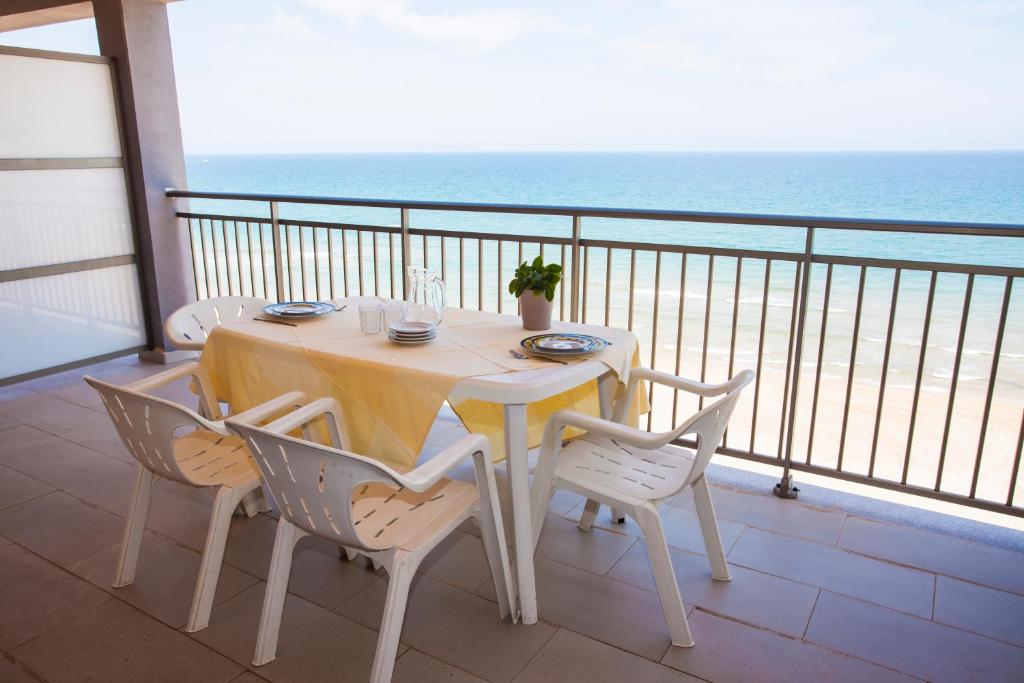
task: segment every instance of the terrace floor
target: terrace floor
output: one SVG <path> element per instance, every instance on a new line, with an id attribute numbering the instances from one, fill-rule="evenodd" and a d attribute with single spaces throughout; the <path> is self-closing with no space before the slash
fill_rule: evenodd
<path id="1" fill-rule="evenodd" d="M 839 509 L 777 499 L 766 491 L 718 485 L 714 494 L 734 580 L 712 583 L 688 493 L 664 507 L 664 520 L 696 644 L 692 649 L 671 648 L 645 553 L 635 524 L 611 525 L 605 509 L 590 535 L 575 527 L 582 500 L 564 493 L 554 498 L 536 561 L 541 622 L 528 628 L 498 621 L 481 544 L 471 527 L 457 533 L 428 559 L 412 591 L 395 676 L 395 681 L 901 681 L 1024 680 L 1024 553 L 915 527 L 878 521 Z M 155 491 L 137 581 L 125 589 L 109 588 L 133 480 L 133 465 L 83 373 L 125 383 L 163 368 L 126 358 L 0 389 L 0 681 L 364 681 L 368 676 L 386 587 L 386 574 L 338 559 L 335 547 L 305 539 L 297 549 L 277 660 L 256 670 L 250 666 L 275 525 L 271 515 L 234 519 L 210 628 L 193 635 L 183 631 L 208 520 L 210 498 L 202 491 L 163 481 Z M 424 451 L 427 457 L 458 436 L 462 428 L 451 414 L 443 411 Z M 186 387 L 177 387 L 171 396 L 193 403 Z"/>

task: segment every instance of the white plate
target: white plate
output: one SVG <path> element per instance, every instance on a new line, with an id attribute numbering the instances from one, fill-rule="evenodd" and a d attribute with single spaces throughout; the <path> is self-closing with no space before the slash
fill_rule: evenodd
<path id="1" fill-rule="evenodd" d="M 411 335 L 436 334 L 436 325 L 430 323 L 413 321 L 401 321 L 393 323 L 389 326 L 389 332 L 402 335 Z"/>
<path id="2" fill-rule="evenodd" d="M 389 340 L 396 344 L 405 345 L 417 345 L 426 343 L 433 340 L 433 337 L 429 338 L 415 340 L 409 339 L 399 339 L 389 335 Z"/>

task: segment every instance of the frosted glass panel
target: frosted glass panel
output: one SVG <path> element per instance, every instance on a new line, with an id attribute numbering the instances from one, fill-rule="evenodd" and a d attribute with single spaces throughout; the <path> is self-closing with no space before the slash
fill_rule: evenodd
<path id="1" fill-rule="evenodd" d="M 0 261 L 0 270 L 5 270 L 129 254 L 134 252 L 124 174 L 121 169 L 100 168 L 94 169 L 15 171 L 0 172 Z"/>
<path id="2" fill-rule="evenodd" d="M 107 64 L 0 55 L 0 159 L 6 158 L 117 157 L 121 156 L 110 68 Z"/>
<path id="3" fill-rule="evenodd" d="M 146 343 L 141 312 L 141 300 L 135 265 L 117 267 L 0 283 L 0 378 L 21 374 L 107 353 L 142 345 Z"/>

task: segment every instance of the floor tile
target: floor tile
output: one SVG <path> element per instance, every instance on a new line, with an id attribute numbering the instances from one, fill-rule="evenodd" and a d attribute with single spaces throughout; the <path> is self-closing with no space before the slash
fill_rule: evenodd
<path id="1" fill-rule="evenodd" d="M 862 554 L 916 567 L 1017 593 L 1024 594 L 1024 554 L 930 531 L 851 517 L 848 521 L 839 542 L 839 546 Z"/>
<path id="2" fill-rule="evenodd" d="M 548 507 L 549 511 L 562 516 L 567 516 L 574 515 L 574 519 L 578 521 L 579 513 L 576 508 L 580 507 L 585 500 L 584 497 L 572 491 L 565 489 L 558 489 L 552 496 Z"/>
<path id="3" fill-rule="evenodd" d="M 809 640 L 930 681 L 995 681 L 1024 680 L 1024 649 L 1019 648 L 946 626 L 833 593 L 822 592 L 805 637 Z"/>
<path id="4" fill-rule="evenodd" d="M 393 683 L 485 683 L 485 680 L 410 648 L 397 660 L 392 679 Z"/>
<path id="5" fill-rule="evenodd" d="M 306 683 L 329 682 L 364 682 L 368 679 L 376 646 L 378 633 L 293 595 L 288 595 L 284 607 L 276 659 L 253 670 L 268 681 Z M 196 639 L 237 662 L 251 666 L 265 589 L 262 582 L 214 609 L 209 627 L 192 635 Z"/>
<path id="6" fill-rule="evenodd" d="M 748 529 L 727 556 L 732 563 L 861 599 L 931 619 L 934 585 L 934 575 L 925 572 L 893 565 L 821 544 L 780 535 L 756 529 Z"/>
<path id="7" fill-rule="evenodd" d="M 125 446 L 114 425 L 104 412 L 96 421 L 85 427 L 65 432 L 60 435 L 69 441 L 77 443 L 126 463 L 134 465 L 138 462 Z"/>
<path id="8" fill-rule="evenodd" d="M 4 415 L 0 414 L 0 430 L 4 430 L 12 428 L 19 425 L 20 423 Z"/>
<path id="9" fill-rule="evenodd" d="M 58 436 L 62 436 L 70 432 L 85 428 L 101 417 L 97 412 L 73 403 L 49 396 L 45 396 L 40 400 L 4 411 L 5 415 L 19 422 L 29 425 Z"/>
<path id="10" fill-rule="evenodd" d="M 157 487 L 152 494 L 151 510 L 147 522 L 147 527 L 196 550 L 204 549 L 214 498 L 214 489 L 209 487 L 197 488 L 173 482 L 163 482 L 164 485 Z M 265 517 L 258 515 L 252 518 L 236 515 L 232 517 L 229 533 L 229 538 L 262 521 Z"/>
<path id="11" fill-rule="evenodd" d="M 537 557 L 535 564 L 539 615 L 541 620 L 567 628 L 602 642 L 656 661 L 672 643 L 657 594 L 625 583 Z M 477 590 L 482 595 L 493 598 L 494 592 L 492 586 L 486 585 Z"/>
<path id="12" fill-rule="evenodd" d="M 342 559 L 336 545 L 324 539 L 308 536 L 299 541 L 294 551 L 289 584 L 289 591 L 329 610 L 333 610 L 372 583 L 380 580 L 381 572 L 375 572 L 367 568 L 363 557 L 351 562 Z M 260 522 L 230 539 L 225 556 L 225 562 L 265 581 L 269 568 L 277 525 L 275 520 L 263 518 Z"/>
<path id="13" fill-rule="evenodd" d="M 24 382 L 19 384 L 0 386 L 0 413 L 4 412 L 8 406 L 27 402 L 26 399 L 31 400 L 32 398 L 41 399 L 43 395 L 25 386 Z"/>
<path id="14" fill-rule="evenodd" d="M 65 493 L 56 491 L 0 512 L 0 533 L 37 554 L 61 566 L 66 566 L 113 544 L 120 541 L 123 531 L 124 519 L 100 508 L 89 505 Z"/>
<path id="15" fill-rule="evenodd" d="M 73 617 L 110 599 L 108 595 L 17 545 L 8 545 L 0 550 L 0 649 L 8 650 Z"/>
<path id="16" fill-rule="evenodd" d="M 30 476 L 34 475 L 41 467 L 45 467 L 74 455 L 81 450 L 81 446 L 27 425 L 22 425 L 3 431 L 3 441 L 0 445 L 0 464 Z"/>
<path id="17" fill-rule="evenodd" d="M 697 642 L 693 648 L 672 648 L 661 662 L 709 681 L 755 683 L 909 683 L 915 679 L 879 666 L 815 645 L 710 614 L 698 609 L 691 614 L 690 621 Z"/>
<path id="18" fill-rule="evenodd" d="M 0 465 L 0 510 L 10 507 L 52 491 L 54 488 L 45 483 Z"/>
<path id="19" fill-rule="evenodd" d="M 118 682 L 177 683 L 181 681 L 228 682 L 240 673 L 241 667 L 118 600 L 109 601 L 74 618 L 15 649 L 14 656 L 52 683 L 89 681 Z"/>
<path id="20" fill-rule="evenodd" d="M 546 519 L 536 551 L 539 556 L 602 575 L 608 572 L 611 568 L 636 541 L 635 537 L 594 528 L 589 533 L 578 529 L 577 523 L 549 512 Z"/>
<path id="21" fill-rule="evenodd" d="M 663 505 L 658 509 L 668 546 L 696 553 L 705 554 L 706 550 L 698 519 L 695 513 L 669 505 Z M 627 516 L 624 524 L 612 523 L 608 506 L 602 506 L 594 523 L 595 527 L 639 537 L 643 535 L 640 528 L 633 519 Z M 719 519 L 719 530 L 723 545 L 727 552 L 741 535 L 746 526 L 737 522 Z M 573 510 L 573 514 L 578 519 L 580 510 Z"/>
<path id="22" fill-rule="evenodd" d="M 201 554 L 151 532 L 146 532 L 143 538 L 135 581 L 131 585 L 115 589 L 110 586 L 115 576 L 121 546 L 120 542 L 70 565 L 68 570 L 173 628 L 181 628 L 187 621 L 201 560 Z M 257 579 L 225 564 L 221 568 L 214 604 L 218 604 L 256 583 Z"/>
<path id="23" fill-rule="evenodd" d="M 11 659 L 4 653 L 0 653 L 0 681 L 4 681 L 4 683 L 40 683 L 41 680 L 35 676 L 21 664 Z"/>
<path id="24" fill-rule="evenodd" d="M 230 683 L 263 683 L 267 680 L 250 671 L 245 671 L 237 677 L 231 680 Z"/>
<path id="25" fill-rule="evenodd" d="M 767 490 L 760 494 L 726 487 L 712 486 L 712 496 L 718 520 L 729 520 L 755 527 L 831 545 L 835 544 L 841 532 L 846 515 L 843 511 L 807 505 L 797 501 L 779 499 Z M 687 489 L 673 501 L 673 506 L 694 511 L 692 490 Z"/>
<path id="26" fill-rule="evenodd" d="M 512 624 L 509 619 L 499 620 L 495 603 L 457 589 L 419 574 L 413 584 L 401 639 L 413 648 L 488 680 L 509 681 L 515 676 L 553 634 L 554 628 L 547 624 L 540 623 L 527 627 Z M 338 612 L 370 628 L 379 628 L 386 592 L 386 582 L 382 581 L 369 587 L 340 608 Z"/>
<path id="27" fill-rule="evenodd" d="M 674 569 L 685 604 L 693 604 L 710 611 L 799 638 L 803 635 L 817 597 L 818 589 L 807 585 L 769 575 L 736 565 L 730 566 L 731 582 L 713 581 L 707 557 L 683 551 L 670 549 Z M 650 591 L 656 590 L 645 544 L 640 540 L 607 575 Z M 695 633 L 693 638 L 700 639 L 700 635 Z"/>
<path id="28" fill-rule="evenodd" d="M 949 625 L 1019 646 L 1024 648 L 1024 597 L 1014 594 L 968 583 L 943 576 L 937 578 L 934 621 Z"/>
<path id="29" fill-rule="evenodd" d="M 489 581 L 491 577 L 490 570 L 483 544 L 479 536 L 456 531 L 443 540 L 422 562 L 419 571 L 432 578 L 471 593 L 484 581 Z"/>
<path id="30" fill-rule="evenodd" d="M 560 629 L 516 678 L 516 683 L 561 683 L 571 681 L 586 681 L 590 683 L 618 683 L 622 681 L 634 681 L 648 683 L 696 683 L 698 679 L 630 653 L 620 650 L 565 629 Z"/>
<path id="31" fill-rule="evenodd" d="M 120 515 L 127 515 L 137 471 L 136 467 L 79 445 L 68 457 L 33 468 L 33 477 L 83 500 Z"/>

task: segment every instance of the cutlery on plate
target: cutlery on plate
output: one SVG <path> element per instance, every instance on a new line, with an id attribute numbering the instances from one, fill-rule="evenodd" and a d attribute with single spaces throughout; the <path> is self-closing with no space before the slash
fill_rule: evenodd
<path id="1" fill-rule="evenodd" d="M 509 352 L 514 358 L 521 359 L 533 359 L 552 362 L 567 365 L 569 362 L 542 356 L 529 356 L 518 352 L 510 348 Z"/>
<path id="2" fill-rule="evenodd" d="M 297 323 L 294 323 L 281 320 L 276 320 L 258 317 L 254 317 L 253 320 L 258 321 L 276 324 L 291 326 L 297 326 Z"/>

